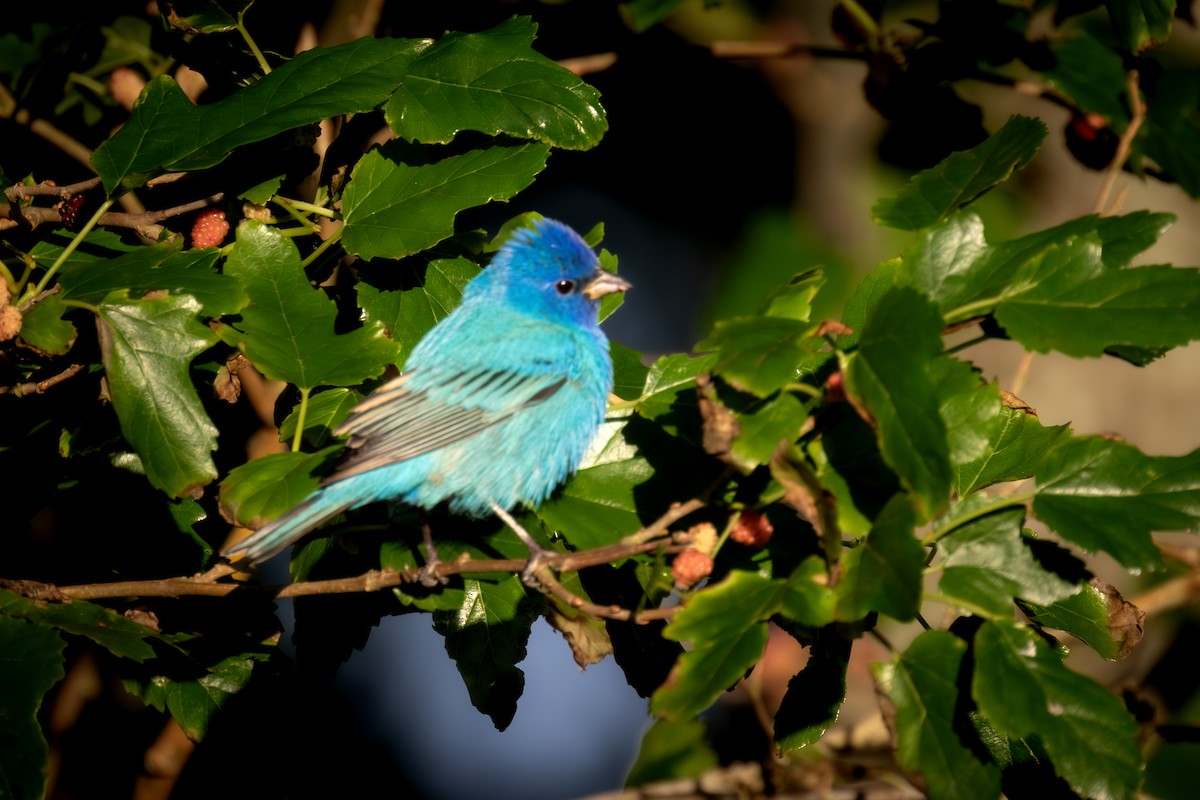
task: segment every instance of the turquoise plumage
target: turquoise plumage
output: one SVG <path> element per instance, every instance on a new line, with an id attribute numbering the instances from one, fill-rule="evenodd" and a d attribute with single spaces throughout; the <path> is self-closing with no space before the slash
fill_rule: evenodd
<path id="1" fill-rule="evenodd" d="M 321 524 L 347 510 L 382 500 L 399 501 L 427 510 L 446 502 L 452 511 L 477 518 L 495 513 L 511 524 L 536 556 L 537 545 L 506 513 L 519 504 L 538 505 L 577 468 L 603 420 L 613 378 L 608 342 L 598 325 L 599 297 L 630 288 L 625 280 L 600 268 L 596 255 L 570 227 L 550 219 L 538 219 L 506 240 L 488 267 L 465 287 L 461 304 L 423 337 L 407 359 L 404 374 L 384 385 L 356 407 L 336 433 L 348 438 L 341 459 L 312 495 L 222 554 L 232 561 L 259 562 L 271 557 Z"/>

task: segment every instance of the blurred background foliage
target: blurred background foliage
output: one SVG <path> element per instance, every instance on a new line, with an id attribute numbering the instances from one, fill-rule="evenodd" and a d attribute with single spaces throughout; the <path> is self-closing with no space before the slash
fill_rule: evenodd
<path id="1" fill-rule="evenodd" d="M 754 2 L 289 2 L 257 0 L 245 18 L 262 50 L 290 56 L 305 44 L 333 44 L 366 34 L 424 37 L 490 28 L 515 14 L 530 14 L 538 24 L 537 50 L 551 58 L 581 65 L 608 112 L 609 129 L 600 146 L 586 152 L 556 152 L 539 181 L 504 207 L 467 212 L 461 222 L 493 229 L 514 213 L 534 209 L 585 228 L 598 218 L 608 222 L 606 243 L 638 288 L 607 326 L 611 338 L 649 354 L 686 351 L 720 318 L 753 311 L 766 293 L 806 266 L 824 265 L 831 285 L 846 297 L 858 277 L 900 250 L 907 236 L 875 225 L 869 212 L 879 197 L 893 194 L 914 172 L 981 141 L 1015 112 L 1043 118 L 1052 132 L 1036 161 L 976 204 L 994 241 L 1042 229 L 1097 209 L 1172 211 L 1180 220 L 1139 262 L 1191 264 L 1200 248 L 1200 135 L 1197 131 L 1200 56 L 1191 3 L 961 0 L 940 3 L 761 0 Z M 343 796 L 379 785 L 408 796 L 568 797 L 618 785 L 633 760 L 637 736 L 649 723 L 635 698 L 611 726 L 598 724 L 573 748 L 587 757 L 560 770 L 544 763 L 558 719 L 602 714 L 609 677 L 551 676 L 566 666 L 556 652 L 545 676 L 529 671 L 530 690 L 505 743 L 475 711 L 399 695 L 382 721 L 366 688 L 394 680 L 400 685 L 461 689 L 436 639 L 399 620 L 334 678 L 284 671 L 251 697 L 239 697 L 196 753 L 118 686 L 102 655 L 73 642 L 68 676 L 42 710 L 59 765 L 53 797 Z M 160 24 L 154 3 L 114 1 L 100 4 L 10 4 L 0 21 L 0 177 L 6 187 L 30 175 L 67 184 L 93 174 L 62 134 L 91 149 L 127 116 L 113 72 L 146 78 L 172 69 L 173 49 L 185 46 L 190 63 L 212 64 L 202 101 L 217 100 L 237 87 L 216 65 L 247 58 L 239 40 L 195 36 L 183 44 Z M 1195 394 L 1200 381 L 1200 349 L 1193 345 L 1141 370 L 1115 359 L 1079 361 L 1052 354 L 1028 359 L 1008 341 L 983 344 L 973 360 L 1036 409 L 1044 425 L 1071 423 L 1079 434 L 1116 432 L 1150 454 L 1184 454 L 1200 440 Z M 60 547 L 71 550 L 79 581 L 113 534 L 142 543 L 152 558 L 120 565 L 124 574 L 156 576 L 191 562 L 187 542 L 164 543 L 154 532 L 176 522 L 149 516 L 146 483 L 116 469 L 106 482 L 89 483 L 51 518 L 35 518 L 34 539 L 6 553 L 5 576 L 39 576 Z M 1188 643 L 1197 631 L 1194 608 L 1186 604 L 1159 617 L 1148 639 L 1124 662 L 1106 663 L 1085 647 L 1074 650 L 1072 665 L 1109 685 L 1134 684 L 1154 690 L 1179 723 L 1200 721 L 1200 705 Z M 866 664 L 883 656 L 857 647 L 848 702 L 826 743 L 854 751 L 875 710 Z M 1189 797 L 1196 743 L 1181 740 L 1153 754 L 1146 789 L 1158 797 Z M 756 724 L 746 699 L 731 695 L 709 715 L 721 761 L 736 760 L 761 743 L 740 733 Z M 1107 166 L 1135 109 L 1124 86 L 1135 68 L 1149 109 L 1126 172 L 1106 191 Z M 782 635 L 773 641 L 752 685 L 776 699 L 804 656 Z M 6 504 L 34 509 L 47 504 L 34 477 L 52 464 L 27 464 L 3 477 Z M 1164 576 L 1130 578 L 1116 568 L 1108 578 L 1135 602 Z M 255 424 L 232 411 L 217 423 L 225 437 L 251 437 Z M 86 531 L 76 540 L 40 548 L 37 531 Z M 827 291 L 817 317 L 839 316 L 838 291 Z M 224 613 L 252 616 L 270 612 L 249 601 Z M 183 613 L 210 614 L 210 605 L 179 600 Z M 86 414 L 65 396 L 58 414 Z M 72 565 L 55 564 L 59 582 L 70 582 Z M 899 626 L 888 634 L 900 642 L 914 631 Z M 96 526 L 98 508 L 115 528 Z M 539 681 L 560 694 L 536 694 Z"/>

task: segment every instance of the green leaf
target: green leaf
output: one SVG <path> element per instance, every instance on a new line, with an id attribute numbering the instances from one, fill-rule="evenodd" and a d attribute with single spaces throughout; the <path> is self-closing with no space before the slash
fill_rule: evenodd
<path id="1" fill-rule="evenodd" d="M 1091 233 L 1099 236 L 1101 264 L 1114 272 L 1152 244 L 1175 219 L 1170 215 L 1139 212 L 1120 217 L 1086 216 L 1012 240 L 992 245 L 986 239 L 981 219 L 973 212 L 965 211 L 954 215 L 941 225 L 923 232 L 913 248 L 906 255 L 897 279 L 914 287 L 935 301 L 948 323 L 965 321 L 990 312 L 1006 298 L 1035 288 L 1045 276 L 1037 273 L 1042 258 L 1050 250 L 1067 246 Z"/>
<path id="2" fill-rule="evenodd" d="M 389 124 L 399 136 L 413 141 L 447 143 L 461 130 L 475 130 L 492 136 L 503 134 L 540 141 L 552 146 L 580 150 L 596 145 L 607 127 L 598 92 L 565 68 L 531 49 L 537 28 L 528 17 L 513 17 L 488 31 L 476 34 L 450 33 L 420 55 L 410 67 L 384 110 Z"/>
<path id="3" fill-rule="evenodd" d="M 0 614 L 27 620 L 42 626 L 51 627 L 68 634 L 83 636 L 117 656 L 141 663 L 157 655 L 149 642 L 156 641 L 171 643 L 188 638 L 188 634 L 168 635 L 152 630 L 117 612 L 100 605 L 79 600 L 68 603 L 35 601 L 0 589 Z"/>
<path id="4" fill-rule="evenodd" d="M 524 675 L 515 665 L 526 657 L 526 647 L 532 625 L 539 615 L 541 604 L 527 594 L 518 576 L 508 576 L 495 583 L 465 577 L 462 606 L 453 611 L 439 611 L 434 614 L 434 628 L 445 637 L 446 651 L 456 663 L 468 689 L 472 704 L 490 717 L 498 730 L 505 730 L 516 712 L 516 703 L 524 689 Z"/>
<path id="5" fill-rule="evenodd" d="M 1135 54 L 1139 54 L 1149 49 L 1164 45 L 1169 38 L 1177 0 L 1106 0 L 1110 17 L 1115 31 L 1128 49 Z"/>
<path id="6" fill-rule="evenodd" d="M 1109 348 L 1124 346 L 1164 350 L 1200 338 L 1200 270 L 1161 265 L 1108 271 L 1101 262 L 1100 242 L 1094 235 L 1080 238 L 1063 248 L 1051 248 L 1030 263 L 1027 285 L 1009 288 L 995 306 L 995 317 L 1009 335 L 1029 349 L 1044 353 L 1054 349 L 1072 357 L 1101 356 Z"/>
<path id="7" fill-rule="evenodd" d="M 814 361 L 817 353 L 805 341 L 814 326 L 804 321 L 788 318 L 754 316 L 718 321 L 707 338 L 695 347 L 698 353 L 715 352 L 717 360 L 711 369 L 737 389 L 764 397 L 797 380 L 804 364 Z"/>
<path id="8" fill-rule="evenodd" d="M 195 496 L 218 475 L 211 454 L 217 447 L 217 429 L 205 412 L 187 368 L 191 359 L 216 341 L 209 330 L 196 319 L 201 305 L 191 295 L 155 296 L 133 301 L 120 292 L 113 292 L 99 307 L 101 356 L 106 371 L 108 391 L 125 439 L 135 448 L 151 484 L 174 497 Z"/>
<path id="9" fill-rule="evenodd" d="M 695 646 L 679 657 L 668 679 L 651 697 L 650 709 L 653 714 L 672 720 L 690 719 L 711 705 L 721 693 L 735 685 L 762 656 L 767 642 L 768 628 L 767 621 L 780 607 L 783 582 L 736 569 L 719 583 L 696 593 L 687 600 L 685 609 L 676 614 L 663 631 L 663 636 L 674 641 L 691 641 Z"/>
<path id="10" fill-rule="evenodd" d="M 1047 134 L 1047 128 L 1041 120 L 1017 115 L 982 143 L 968 150 L 953 153 L 936 166 L 918 173 L 896 197 L 882 200 L 873 207 L 872 212 L 876 223 L 903 230 L 916 230 L 933 225 L 963 206 L 967 205 L 1026 165 L 1036 154 Z"/>
<path id="11" fill-rule="evenodd" d="M 338 428 L 356 405 L 364 399 L 364 395 L 356 391 L 342 388 L 335 388 L 313 394 L 309 399 L 304 419 L 305 430 L 303 436 L 303 440 L 316 447 L 324 446 L 333 440 L 332 432 Z M 279 427 L 280 441 L 292 441 L 295 436 L 300 414 L 299 404 L 283 421 Z"/>
<path id="12" fill-rule="evenodd" d="M 1021 529 L 1025 513 L 1023 508 L 1010 508 L 994 512 L 961 526 L 939 540 L 939 565 L 942 572 L 939 584 L 940 593 L 950 601 L 983 616 L 1012 619 L 1014 611 L 1013 600 L 1019 598 L 1042 604 L 1054 603 L 1079 592 L 1078 586 L 1042 568 L 1028 547 Z"/>
<path id="13" fill-rule="evenodd" d="M 666 434 L 662 427 L 625 411 L 610 412 L 575 476 L 537 509 L 537 514 L 547 529 L 559 532 L 573 548 L 585 549 L 612 544 L 643 526 L 643 515 L 647 521 L 664 512 L 681 497 L 690 497 L 703 490 L 719 471 L 720 465 L 704 457 L 701 452 L 680 439 Z"/>
<path id="14" fill-rule="evenodd" d="M 989 621 L 982 624 L 975 636 L 975 668 L 972 691 L 983 716 L 1002 733 L 1014 738 L 1039 737 L 1057 773 L 1081 796 L 1134 800 L 1141 778 L 1142 761 L 1137 742 L 1138 726 L 1120 700 L 1092 680 L 1065 667 L 1050 646 L 1024 626 L 1009 622 Z"/>
<path id="15" fill-rule="evenodd" d="M 651 366 L 640 394 L 633 402 L 638 413 L 647 418 L 659 420 L 665 415 L 677 410 L 682 405 L 694 407 L 698 404 L 695 397 L 695 381 L 697 376 L 711 368 L 717 359 L 713 354 L 693 357 L 685 353 L 676 353 L 659 357 Z"/>
<path id="16" fill-rule="evenodd" d="M 910 498 L 903 494 L 897 494 L 887 504 L 876 519 L 864 541 L 843 553 L 841 560 L 842 577 L 836 585 L 838 619 L 849 622 L 861 619 L 874 610 L 902 621 L 912 619 L 918 611 L 921 592 L 921 578 L 926 552 L 915 535 L 917 520 Z"/>
<path id="17" fill-rule="evenodd" d="M 661 720 L 657 720 L 643 736 L 637 757 L 625 780 L 625 787 L 633 787 L 661 781 L 682 778 L 697 777 L 718 765 L 717 755 L 705 741 L 707 725 L 699 720 Z"/>
<path id="18" fill-rule="evenodd" d="M 782 442 L 794 442 L 799 436 L 808 419 L 808 413 L 804 403 L 793 394 L 786 392 L 780 392 L 746 412 L 734 414 L 740 427 L 740 433 L 733 443 L 733 451 L 744 463 L 757 465 L 766 464 Z"/>
<path id="19" fill-rule="evenodd" d="M 228 519 L 243 527 L 257 528 L 294 507 L 315 491 L 319 485 L 322 468 L 331 457 L 342 449 L 338 445 L 313 454 L 298 452 L 271 453 L 254 459 L 233 469 L 221 483 L 220 502 L 222 513 Z"/>
<path id="20" fill-rule="evenodd" d="M 858 349 L 849 360 L 845 375 L 847 392 L 857 407 L 868 414 L 876 427 L 882 456 L 913 495 L 922 518 L 929 519 L 941 511 L 948 503 L 951 475 L 946 427 L 939 412 L 940 402 L 930 375 L 932 361 L 942 356 L 941 319 L 932 303 L 908 287 L 893 287 L 878 301 L 861 334 Z"/>
<path id="21" fill-rule="evenodd" d="M 1159 551 L 1151 539 L 1150 532 L 1193 529 L 1200 523 L 1200 449 L 1179 457 L 1149 457 L 1131 445 L 1096 437 L 1080 437 L 1064 442 L 1050 452 L 1036 470 L 1037 492 L 1032 511 L 1058 534 L 1090 552 L 1103 549 L 1129 569 L 1151 569 L 1161 564 Z"/>
<path id="22" fill-rule="evenodd" d="M 1146 155 L 1152 159 L 1193 198 L 1200 197 L 1200 139 L 1200 128 L 1190 112 L 1200 104 L 1200 72 L 1192 68 L 1180 68 L 1166 71 L 1155 79 L 1152 101 L 1148 103 L 1146 125 L 1149 130 L 1144 145 Z"/>
<path id="23" fill-rule="evenodd" d="M 1094 578 L 1075 594 L 1048 605 L 1035 602 L 1023 603 L 1022 608 L 1035 623 L 1044 627 L 1064 631 L 1081 640 L 1105 659 L 1115 661 L 1124 658 L 1142 638 L 1145 614 L 1123 598 L 1115 588 Z"/>
<path id="24" fill-rule="evenodd" d="M 476 262 L 463 258 L 430 260 L 413 286 L 391 290 L 380 290 L 366 283 L 357 284 L 358 300 L 365 313 L 364 319 L 367 323 L 376 319 L 385 325 L 401 348 L 401 357 L 406 358 L 408 353 L 425 334 L 459 305 L 465 285 L 481 272 Z"/>
<path id="25" fill-rule="evenodd" d="M 91 304 L 98 303 L 112 292 L 127 289 L 131 297 L 139 297 L 150 291 L 167 291 L 173 294 L 190 294 L 196 298 L 205 316 L 214 317 L 235 313 L 245 306 L 247 299 L 241 284 L 216 270 L 219 253 L 215 248 L 181 251 L 181 241 L 178 236 L 174 242 L 165 242 L 146 247 L 112 258 L 89 262 L 73 261 L 61 269 L 64 298 Z"/>
<path id="26" fill-rule="evenodd" d="M 92 164 L 110 194 L 120 185 L 134 188 L 152 177 L 168 172 L 206 169 L 223 161 L 234 149 L 301 126 L 344 114 L 369 111 L 381 105 L 393 91 L 414 58 L 431 45 L 431 41 L 364 37 L 341 45 L 307 50 L 226 99 L 200 106 L 192 104 L 172 78 L 163 75 L 150 81 L 140 96 L 128 121 L 93 153 Z"/>
<path id="27" fill-rule="evenodd" d="M 924 777 L 931 800 L 955 800 L 959 798 L 998 798 L 1000 794 L 1000 773 L 994 764 L 980 761 L 977 754 L 980 748 L 972 735 L 971 726 L 961 720 L 959 676 L 967 645 L 950 632 L 931 630 L 921 634 L 891 663 L 873 665 L 876 678 L 895 706 L 896 757 L 902 767 Z"/>
<path id="28" fill-rule="evenodd" d="M 819 629 L 810 647 L 808 660 L 803 669 L 790 680 L 785 694 L 775 715 L 774 740 L 780 752 L 784 754 L 817 742 L 831 725 L 836 722 L 846 695 L 846 676 L 853 640 L 843 625 L 830 625 Z"/>
<path id="29" fill-rule="evenodd" d="M 946 357 L 930 362 L 930 375 L 934 382 L 934 390 L 939 399 L 939 409 L 947 434 L 948 453 L 952 468 L 980 457 L 988 448 L 990 438 L 1000 426 L 1000 396 L 995 384 L 985 384 L 976 370 L 968 362 Z"/>
<path id="30" fill-rule="evenodd" d="M 70 351 L 76 339 L 77 333 L 75 326 L 62 317 L 70 309 L 64 304 L 62 294 L 51 294 L 40 299 L 24 312 L 20 334 L 21 340 L 27 344 L 50 355 L 63 355 Z"/>
<path id="31" fill-rule="evenodd" d="M 51 630 L 0 614 L 0 651 L 4 654 L 0 661 L 0 684 L 5 688 L 0 694 L 0 780 L 0 793 L 7 798 L 40 798 L 44 796 L 50 755 L 48 746 L 37 717 L 44 696 L 64 675 L 63 640 Z"/>
<path id="32" fill-rule="evenodd" d="M 545 166 L 550 147 L 541 143 L 499 144 L 448 157 L 434 163 L 408 164 L 403 160 L 412 147 L 397 140 L 369 152 L 357 163 L 343 197 L 345 229 L 343 243 L 348 252 L 367 258 L 381 257 L 398 258 L 425 250 L 451 235 L 456 214 L 460 211 L 495 200 L 507 200 L 528 186 Z"/>
<path id="33" fill-rule="evenodd" d="M 983 452 L 976 458 L 954 465 L 954 486 L 956 494 L 963 496 L 996 483 L 1025 479 L 1032 476 L 1036 463 L 1061 442 L 1070 438 L 1070 431 L 1067 425 L 1046 427 L 1040 424 L 1037 417 L 1024 410 L 1005 407 L 1001 409 L 999 426 L 989 431 L 990 437 Z"/>
<path id="34" fill-rule="evenodd" d="M 670 15 L 682 4 L 683 0 L 630 0 L 621 6 L 629 20 L 631 26 L 636 33 L 643 33 Z"/>
<path id="35" fill-rule="evenodd" d="M 266 653 L 232 654 L 208 668 L 202 676 L 193 680 L 180 680 L 169 675 L 154 676 L 141 693 L 144 701 L 157 708 L 168 710 L 190 740 L 199 742 L 204 738 L 214 717 L 232 697 L 244 689 L 251 679 L 256 664 L 266 661 L 269 657 Z"/>
<path id="36" fill-rule="evenodd" d="M 177 8 L 169 7 L 170 11 L 164 14 L 163 19 L 165 23 L 176 29 L 192 35 L 218 33 L 232 30 L 237 27 L 239 17 L 254 0 L 237 0 L 223 4 L 215 0 L 202 0 L 201 2 L 188 4 L 185 8 L 192 12 L 183 17 Z"/>
<path id="37" fill-rule="evenodd" d="M 1128 78 L 1120 55 L 1084 30 L 1076 30 L 1070 39 L 1050 45 L 1056 63 L 1043 73 L 1051 85 L 1073 100 L 1082 110 L 1102 115 L 1118 133 L 1124 131 L 1129 121 L 1127 92 Z"/>
<path id="38" fill-rule="evenodd" d="M 378 322 L 335 336 L 336 307 L 320 290 L 313 290 L 305 277 L 295 245 L 275 229 L 249 219 L 238 226 L 237 240 L 224 270 L 241 281 L 250 300 L 234 330 L 222 338 L 231 339 L 266 377 L 286 381 L 303 390 L 325 385 L 352 386 L 379 375 L 395 358 L 395 345 L 387 337 L 383 326 Z"/>

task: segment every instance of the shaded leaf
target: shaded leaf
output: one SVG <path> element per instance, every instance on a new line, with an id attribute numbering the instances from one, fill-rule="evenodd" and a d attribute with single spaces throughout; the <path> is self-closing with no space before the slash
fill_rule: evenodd
<path id="1" fill-rule="evenodd" d="M 837 719 L 846 694 L 846 677 L 853 641 L 842 625 L 831 625 L 820 628 L 811 644 L 808 661 L 803 669 L 789 681 L 787 690 L 774 717 L 774 741 L 782 754 L 816 743 Z"/>
<path id="2" fill-rule="evenodd" d="M 343 388 L 333 388 L 313 394 L 309 399 L 304 418 L 305 431 L 302 439 L 315 447 L 321 447 L 333 441 L 332 432 L 337 429 L 356 405 L 364 399 L 364 395 L 359 392 Z M 297 433 L 296 429 L 299 422 L 299 405 L 283 421 L 279 427 L 279 436 L 281 441 L 291 441 Z"/>
<path id="3" fill-rule="evenodd" d="M 364 322 L 379 320 L 391 333 L 391 337 L 400 347 L 400 357 L 403 361 L 424 335 L 459 305 L 465 285 L 481 272 L 476 262 L 465 258 L 434 259 L 425 266 L 423 274 L 413 287 L 382 291 L 364 282 L 357 285 L 358 301 L 364 311 Z"/>
<path id="4" fill-rule="evenodd" d="M 68 634 L 83 636 L 117 656 L 141 663 L 155 657 L 156 653 L 150 643 L 156 641 L 172 644 L 190 638 L 188 634 L 164 634 L 149 628 L 113 610 L 97 604 L 79 600 L 68 603 L 35 601 L 0 589 L 0 614 L 18 618 L 46 627 L 51 627 Z"/>
<path id="5" fill-rule="evenodd" d="M 395 88 L 411 61 L 432 42 L 428 41 L 364 37 L 344 44 L 305 51 L 249 86 L 220 101 L 196 107 L 170 76 L 160 76 L 150 81 L 137 100 L 129 120 L 93 153 L 92 162 L 106 189 L 110 193 L 119 185 L 134 187 L 161 173 L 204 169 L 220 163 L 237 147 L 267 139 L 276 134 L 343 114 L 368 111 L 382 104 Z"/>
<path id="6" fill-rule="evenodd" d="M 933 225 L 949 214 L 970 203 L 1026 165 L 1038 151 L 1047 133 L 1046 125 L 1040 120 L 1017 115 L 983 142 L 968 150 L 953 153 L 936 166 L 918 173 L 896 197 L 879 201 L 872 210 L 875 221 L 879 224 L 903 230 L 915 230 Z"/>
<path id="7" fill-rule="evenodd" d="M 204 738 L 214 717 L 231 698 L 244 689 L 251 680 L 256 663 L 266 662 L 269 656 L 264 653 L 234 654 L 208 668 L 196 679 L 182 680 L 166 675 L 154 676 L 141 692 L 142 699 L 153 707 L 168 710 L 190 740 L 198 742 Z"/>
<path id="8" fill-rule="evenodd" d="M 530 597 L 517 576 L 509 576 L 495 583 L 469 578 L 463 580 L 463 602 L 457 610 L 434 612 L 434 627 L 444 637 L 447 652 L 457 665 L 466 685 L 473 705 L 491 718 L 497 729 L 503 731 L 515 716 L 517 702 L 524 689 L 524 673 L 515 665 L 525 658 L 531 626 L 541 610 L 540 604 Z"/>
<path id="9" fill-rule="evenodd" d="M 99 307 L 101 353 L 110 397 L 125 439 L 135 448 L 151 484 L 173 497 L 194 496 L 218 475 L 211 453 L 217 449 L 217 429 L 204 410 L 188 371 L 189 361 L 216 341 L 209 330 L 196 319 L 201 305 L 190 295 L 155 296 L 133 301 L 121 292 L 113 292 Z"/>
<path id="10" fill-rule="evenodd" d="M 1013 601 L 1018 597 L 1038 603 L 1054 603 L 1079 592 L 1078 586 L 1042 568 L 1027 546 L 1021 529 L 1025 513 L 1023 508 L 1010 508 L 991 513 L 959 527 L 938 541 L 942 574 L 939 583 L 941 595 L 977 614 L 1012 619 L 1014 610 Z"/>
<path id="11" fill-rule="evenodd" d="M 1013 738 L 1039 737 L 1057 772 L 1081 796 L 1133 800 L 1141 779 L 1142 761 L 1137 742 L 1137 725 L 1120 700 L 1092 680 L 1067 668 L 1045 642 L 1024 626 L 1009 622 L 989 621 L 982 624 L 974 637 L 975 667 L 972 690 L 981 712 L 998 731 Z"/>
<path id="12" fill-rule="evenodd" d="M 893 287 L 878 301 L 862 332 L 858 349 L 848 361 L 845 375 L 847 392 L 857 407 L 868 414 L 877 431 L 881 455 L 913 495 L 923 518 L 934 517 L 948 502 L 951 477 L 946 427 L 939 413 L 940 402 L 930 372 L 932 362 L 942 355 L 941 318 L 930 302 L 908 287 Z"/>
<path id="13" fill-rule="evenodd" d="M 643 736 L 637 756 L 625 780 L 625 786 L 631 787 L 678 778 L 697 777 L 718 765 L 717 755 L 705 741 L 706 724 L 699 720 L 661 720 L 656 720 Z"/>
<path id="14" fill-rule="evenodd" d="M 930 798 L 952 800 L 965 797 L 995 798 L 1000 796 L 1000 773 L 994 765 L 980 760 L 978 742 L 969 725 L 964 725 L 958 710 L 960 703 L 959 674 L 967 644 L 949 632 L 932 630 L 921 634 L 891 663 L 873 665 L 876 679 L 895 706 L 896 758 L 905 769 L 923 775 Z"/>
<path id="15" fill-rule="evenodd" d="M 5 688 L 0 694 L 0 780 L 0 791 L 8 798 L 39 798 L 44 796 L 50 755 L 48 746 L 37 717 L 44 695 L 64 677 L 63 653 L 66 643 L 52 631 L 34 624 L 0 614 L 0 651 L 4 654 L 0 661 L 0 684 Z"/>
<path id="16" fill-rule="evenodd" d="M 689 719 L 711 705 L 721 693 L 733 687 L 763 655 L 768 635 L 767 619 L 780 607 L 782 582 L 753 573 L 735 570 L 719 583 L 689 597 L 684 610 L 676 614 L 663 631 L 664 637 L 676 641 L 692 641 L 695 647 L 681 654 L 667 679 L 652 696 L 649 710 L 656 715 L 671 720 Z"/>
<path id="17" fill-rule="evenodd" d="M 252 460 L 233 469 L 220 485 L 220 505 L 222 514 L 227 520 L 248 528 L 257 528 L 296 506 L 318 488 L 322 469 L 341 446 L 311 454 L 299 452 L 271 453 Z"/>
<path id="18" fill-rule="evenodd" d="M 50 355 L 62 355 L 68 352 L 74 344 L 77 334 L 75 325 L 62 317 L 70 310 L 64 303 L 60 294 L 52 294 L 41 299 L 24 312 L 20 334 L 21 340 L 30 346 Z"/>
<path id="19" fill-rule="evenodd" d="M 1169 38 L 1177 0 L 1106 0 L 1113 27 L 1127 48 L 1136 55 L 1148 49 L 1164 45 Z"/>
<path id="20" fill-rule="evenodd" d="M 918 611 L 921 591 L 921 578 L 926 552 L 913 532 L 918 522 L 908 495 L 897 494 L 886 505 L 874 522 L 864 541 L 843 553 L 841 559 L 842 576 L 836 587 L 838 620 L 850 622 L 861 619 L 871 612 L 878 611 L 899 620 L 912 619 Z"/>

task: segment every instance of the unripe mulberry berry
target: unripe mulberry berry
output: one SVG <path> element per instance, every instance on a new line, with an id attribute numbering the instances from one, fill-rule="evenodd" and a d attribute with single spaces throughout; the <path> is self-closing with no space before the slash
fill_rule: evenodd
<path id="1" fill-rule="evenodd" d="M 0 306 L 0 341 L 7 341 L 13 339 L 19 334 L 22 324 L 22 315 L 19 309 L 10 305 Z"/>
<path id="2" fill-rule="evenodd" d="M 677 554 L 672 563 L 672 575 L 679 589 L 687 589 L 711 573 L 713 568 L 713 560 L 711 556 L 694 548 L 689 548 Z"/>
<path id="3" fill-rule="evenodd" d="M 767 517 L 758 510 L 749 509 L 743 511 L 737 523 L 732 530 L 730 535 L 733 540 L 749 547 L 760 548 L 766 545 L 769 541 L 773 532 L 773 526 Z"/>
<path id="4" fill-rule="evenodd" d="M 225 219 L 225 212 L 219 209 L 207 209 L 196 215 L 192 231 L 192 247 L 197 248 L 202 248 L 220 246 L 231 227 Z"/>

